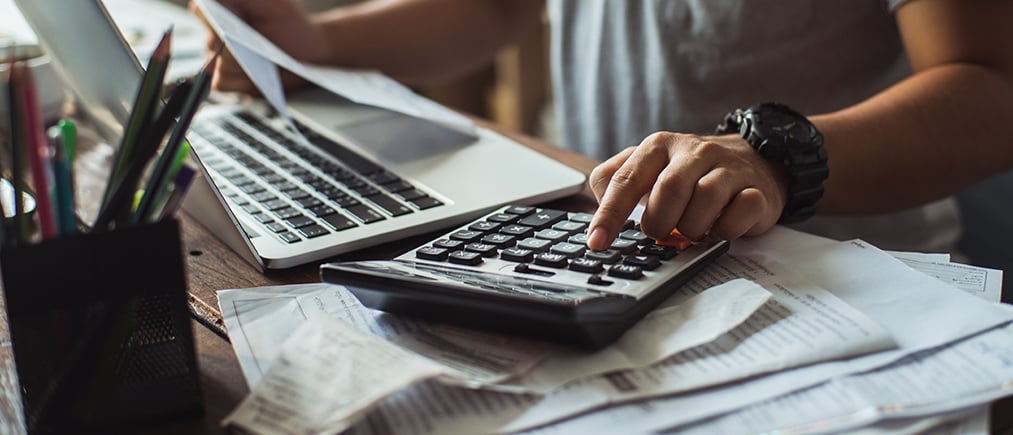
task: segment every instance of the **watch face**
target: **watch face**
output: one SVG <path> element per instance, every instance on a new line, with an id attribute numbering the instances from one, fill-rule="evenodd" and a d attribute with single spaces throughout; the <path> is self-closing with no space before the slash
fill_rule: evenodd
<path id="1" fill-rule="evenodd" d="M 790 138 L 800 142 L 806 142 L 810 141 L 813 135 L 808 121 L 793 114 L 779 111 L 771 111 L 763 114 L 763 122 L 768 130 L 781 136 Z"/>

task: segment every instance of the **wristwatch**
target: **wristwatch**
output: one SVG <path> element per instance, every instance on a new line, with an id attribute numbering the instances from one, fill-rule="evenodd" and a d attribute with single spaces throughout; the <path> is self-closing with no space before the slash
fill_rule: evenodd
<path id="1" fill-rule="evenodd" d="M 778 223 L 788 224 L 801 222 L 813 216 L 816 211 L 816 203 L 824 194 L 823 181 L 828 177 L 827 154 L 823 146 L 823 136 L 807 118 L 783 104 L 772 102 L 764 102 L 745 109 L 739 109 L 727 114 L 716 130 L 717 134 L 739 133 L 760 155 L 769 160 L 785 164 L 789 174 L 788 197 Z"/>

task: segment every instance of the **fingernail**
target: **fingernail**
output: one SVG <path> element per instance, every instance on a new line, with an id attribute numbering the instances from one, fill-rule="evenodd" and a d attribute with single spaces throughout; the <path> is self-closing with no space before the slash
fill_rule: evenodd
<path id="1" fill-rule="evenodd" d="M 588 236 L 587 243 L 588 248 L 595 250 L 601 250 L 605 248 L 608 242 L 607 237 L 605 230 L 599 227 L 594 227 L 591 231 Z"/>

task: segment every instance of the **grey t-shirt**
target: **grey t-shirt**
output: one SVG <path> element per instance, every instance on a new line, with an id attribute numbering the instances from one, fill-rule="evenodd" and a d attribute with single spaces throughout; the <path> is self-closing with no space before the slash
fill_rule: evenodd
<path id="1" fill-rule="evenodd" d="M 550 0 L 548 6 L 551 23 L 551 63 L 554 95 L 563 146 L 602 160 L 660 130 L 709 134 L 727 111 L 769 100 L 782 102 L 805 114 L 819 114 L 841 109 L 870 97 L 911 74 L 892 12 L 905 0 L 625 0 Z M 951 250 L 957 235 L 957 215 L 951 200 L 887 217 L 815 219 L 802 225 L 805 230 L 841 239 L 859 237 L 890 249 Z"/>

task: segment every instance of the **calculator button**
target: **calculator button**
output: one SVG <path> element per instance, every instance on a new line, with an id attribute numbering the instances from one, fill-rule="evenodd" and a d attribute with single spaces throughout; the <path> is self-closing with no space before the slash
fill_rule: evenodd
<path id="1" fill-rule="evenodd" d="M 553 242 L 557 242 L 565 240 L 569 235 L 567 232 L 551 229 L 544 229 L 535 233 L 534 236 L 535 238 L 549 240 Z"/>
<path id="2" fill-rule="evenodd" d="M 586 227 L 586 224 L 577 222 L 569 221 L 562 221 L 555 224 L 552 228 L 558 230 L 567 232 L 571 234 L 583 231 Z"/>
<path id="3" fill-rule="evenodd" d="M 503 212 L 513 214 L 521 216 L 527 216 L 535 211 L 535 207 L 525 206 L 510 206 Z"/>
<path id="4" fill-rule="evenodd" d="M 488 216 L 486 219 L 490 221 L 502 223 L 512 223 L 518 220 L 520 216 L 516 215 L 503 213 L 498 213 Z"/>
<path id="5" fill-rule="evenodd" d="M 554 245 L 550 248 L 550 252 L 553 253 L 563 255 L 570 258 L 582 256 L 586 249 L 584 245 L 575 244 L 566 242 L 562 242 Z"/>
<path id="6" fill-rule="evenodd" d="M 500 259 L 508 261 L 525 263 L 532 262 L 534 258 L 534 251 L 527 249 L 513 247 L 505 249 L 500 252 Z"/>
<path id="7" fill-rule="evenodd" d="M 563 255 L 545 252 L 535 255 L 535 264 L 555 268 L 564 268 L 568 265 L 567 257 Z"/>
<path id="8" fill-rule="evenodd" d="M 533 233 L 533 228 L 528 226 L 513 224 L 503 226 L 500 230 L 501 233 L 510 235 L 514 236 L 518 238 L 525 238 L 530 237 Z"/>
<path id="9" fill-rule="evenodd" d="M 474 252 L 479 254 L 484 257 L 493 257 L 497 255 L 497 246 L 495 245 L 483 243 L 469 243 L 465 245 L 465 250 L 470 252 Z"/>
<path id="10" fill-rule="evenodd" d="M 450 239 L 456 240 L 460 240 L 466 242 L 472 242 L 476 241 L 482 237 L 484 233 L 480 232 L 471 230 L 459 230 L 449 235 Z"/>
<path id="11" fill-rule="evenodd" d="M 571 213 L 568 220 L 582 223 L 589 224 L 593 218 L 593 215 L 588 213 Z"/>
<path id="12" fill-rule="evenodd" d="M 602 263 L 609 264 L 613 264 L 619 262 L 622 258 L 621 253 L 615 250 L 607 250 L 603 251 L 587 251 L 585 254 L 585 258 L 601 261 Z"/>
<path id="13" fill-rule="evenodd" d="M 619 238 L 629 240 L 633 240 L 638 244 L 643 245 L 649 242 L 650 238 L 645 234 L 639 231 L 630 229 L 624 231 L 619 234 Z"/>
<path id="14" fill-rule="evenodd" d="M 660 266 L 661 262 L 659 257 L 652 255 L 631 255 L 624 258 L 623 264 L 638 266 L 645 270 L 652 270 Z"/>
<path id="15" fill-rule="evenodd" d="M 654 244 L 656 245 L 651 245 L 645 246 L 640 249 L 640 254 L 651 255 L 655 255 L 659 257 L 663 260 L 669 260 L 673 258 L 678 254 L 678 250 L 676 248 L 667 246 L 660 245 Z"/>
<path id="16" fill-rule="evenodd" d="M 633 240 L 625 239 L 615 239 L 611 245 L 611 249 L 618 251 L 623 254 L 628 254 L 634 252 L 637 248 L 637 242 Z"/>
<path id="17" fill-rule="evenodd" d="M 486 232 L 491 231 L 498 229 L 501 225 L 500 223 L 485 221 L 477 222 L 469 226 L 468 229 L 474 231 Z"/>
<path id="18" fill-rule="evenodd" d="M 544 209 L 521 219 L 518 223 L 522 225 L 531 226 L 537 228 L 545 228 L 565 219 L 567 214 L 566 212 L 557 210 L 546 210 Z"/>
<path id="19" fill-rule="evenodd" d="M 537 252 L 541 252 L 547 250 L 552 244 L 552 242 L 548 240 L 533 238 L 527 238 L 516 243 L 518 248 L 527 249 Z"/>
<path id="20" fill-rule="evenodd" d="M 494 233 L 492 234 L 488 234 L 481 239 L 482 243 L 492 244 L 500 248 L 508 247 L 514 245 L 516 239 L 514 236 L 498 233 Z"/>
<path id="21" fill-rule="evenodd" d="M 623 264 L 616 264 L 609 268 L 608 274 L 611 276 L 633 280 L 637 280 L 643 276 L 642 270 L 639 266 Z"/>
<path id="22" fill-rule="evenodd" d="M 448 261 L 453 263 L 472 266 L 480 264 L 484 261 L 483 260 L 480 253 L 464 251 L 452 251 L 448 256 Z"/>
<path id="23" fill-rule="evenodd" d="M 570 236 L 567 240 L 569 243 L 573 243 L 577 244 L 586 245 L 587 241 L 587 233 L 578 233 Z"/>
<path id="24" fill-rule="evenodd" d="M 416 252 L 416 257 L 422 259 L 436 261 L 444 261 L 448 259 L 449 250 L 444 248 L 440 248 L 433 246 L 426 246 L 428 247 L 419 248 Z"/>
<path id="25" fill-rule="evenodd" d="M 599 273 L 605 270 L 601 261 L 585 258 L 578 258 L 570 261 L 570 269 L 575 271 L 589 273 Z"/>
<path id="26" fill-rule="evenodd" d="M 588 278 L 587 282 L 590 284 L 606 286 L 613 284 L 613 281 L 606 280 L 599 275 L 593 275 Z"/>
<path id="27" fill-rule="evenodd" d="M 464 242 L 457 240 L 446 239 L 442 239 L 435 242 L 434 246 L 450 250 L 454 250 L 462 248 L 464 244 Z"/>

